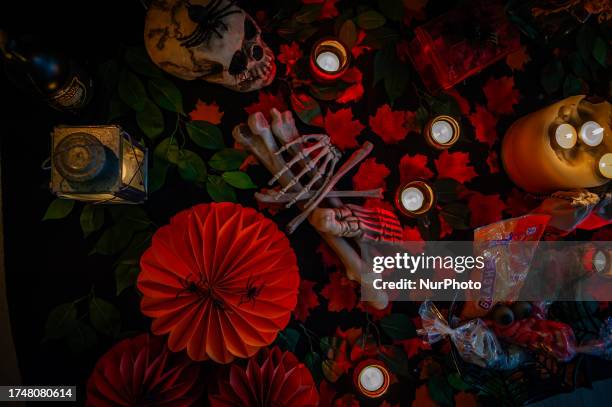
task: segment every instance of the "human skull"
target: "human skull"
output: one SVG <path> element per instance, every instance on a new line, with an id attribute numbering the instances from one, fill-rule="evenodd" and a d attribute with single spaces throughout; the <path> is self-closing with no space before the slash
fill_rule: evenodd
<path id="1" fill-rule="evenodd" d="M 145 23 L 145 45 L 153 62 L 166 72 L 186 80 L 202 79 L 212 83 L 216 83 L 240 92 L 246 92 L 258 89 L 268 85 L 273 81 L 276 70 L 273 51 L 262 41 L 260 29 L 254 20 L 231 0 L 154 0 L 148 10 Z"/>

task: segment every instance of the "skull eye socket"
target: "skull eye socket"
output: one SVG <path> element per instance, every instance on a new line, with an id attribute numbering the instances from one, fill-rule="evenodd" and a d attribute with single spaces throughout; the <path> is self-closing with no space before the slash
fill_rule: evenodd
<path id="1" fill-rule="evenodd" d="M 255 24 L 249 17 L 245 18 L 244 27 L 244 36 L 245 40 L 251 40 L 255 38 L 258 34 L 258 30 Z"/>
<path id="2" fill-rule="evenodd" d="M 263 48 L 262 47 L 258 45 L 254 45 L 252 48 L 251 52 L 251 56 L 254 60 L 259 61 L 263 58 L 264 54 Z"/>
<path id="3" fill-rule="evenodd" d="M 238 50 L 233 56 L 228 70 L 231 75 L 237 75 L 246 70 L 247 69 L 248 59 L 246 54 L 242 50 Z"/>

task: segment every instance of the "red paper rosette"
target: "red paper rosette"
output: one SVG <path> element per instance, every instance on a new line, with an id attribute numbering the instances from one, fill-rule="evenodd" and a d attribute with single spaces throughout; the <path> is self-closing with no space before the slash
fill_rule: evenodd
<path id="1" fill-rule="evenodd" d="M 153 237 L 152 245 L 142 256 L 138 287 L 143 295 L 141 309 L 144 314 L 153 318 L 152 331 L 158 335 L 169 333 L 168 346 L 173 351 L 187 350 L 188 355 L 195 360 L 211 359 L 220 363 L 228 363 L 237 357 L 245 358 L 254 355 L 258 349 L 273 342 L 279 331 L 285 327 L 296 304 L 299 276 L 296 258 L 287 238 L 274 223 L 253 209 L 230 203 L 214 203 L 197 205 L 174 216 L 169 225 L 160 228 Z"/>
<path id="2" fill-rule="evenodd" d="M 123 406 L 191 406 L 200 399 L 201 391 L 200 368 L 184 354 L 174 354 L 170 352 L 163 338 L 145 334 L 119 342 L 98 361 L 88 381 L 86 405 L 90 407 Z"/>
<path id="3" fill-rule="evenodd" d="M 319 397 L 317 389 L 310 372 L 291 352 L 282 352 L 277 346 L 270 350 L 264 349 L 257 356 L 250 359 L 246 369 L 236 364 L 231 366 L 228 380 L 219 381 L 217 394 L 209 394 L 209 400 L 212 407 L 248 407 L 271 406 L 300 407 L 314 407 L 318 405 Z"/>

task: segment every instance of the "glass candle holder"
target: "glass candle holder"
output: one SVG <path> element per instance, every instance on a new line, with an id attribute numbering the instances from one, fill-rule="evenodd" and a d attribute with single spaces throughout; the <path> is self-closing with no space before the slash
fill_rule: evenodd
<path id="1" fill-rule="evenodd" d="M 458 121 L 452 117 L 444 115 L 434 117 L 428 122 L 424 129 L 424 136 L 427 143 L 431 146 L 441 150 L 450 148 L 454 144 L 456 143 L 460 135 L 460 127 Z"/>
<path id="2" fill-rule="evenodd" d="M 333 38 L 323 38 L 316 42 L 311 50 L 310 59 L 310 69 L 315 79 L 322 82 L 331 82 L 340 78 L 346 71 L 350 64 L 350 51 L 347 46 L 343 44 L 340 40 Z"/>
<path id="3" fill-rule="evenodd" d="M 385 394 L 390 384 L 390 375 L 386 366 L 381 362 L 377 360 L 364 360 L 354 369 L 354 383 L 359 392 L 369 398 L 377 398 Z"/>
<path id="4" fill-rule="evenodd" d="M 420 180 L 415 180 L 403 185 L 397 190 L 395 197 L 395 205 L 400 212 L 406 216 L 411 217 L 419 217 L 423 216 L 431 210 L 435 203 L 435 194 L 433 189 L 427 182 Z"/>

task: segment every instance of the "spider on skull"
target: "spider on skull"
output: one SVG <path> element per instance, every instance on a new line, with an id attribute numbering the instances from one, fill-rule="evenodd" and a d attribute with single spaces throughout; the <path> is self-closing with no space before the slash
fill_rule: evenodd
<path id="1" fill-rule="evenodd" d="M 221 39 L 223 36 L 220 30 L 228 31 L 228 25 L 222 21 L 223 18 L 233 14 L 241 13 L 240 9 L 232 9 L 235 5 L 235 1 L 230 1 L 225 7 L 219 8 L 224 0 L 213 0 L 207 5 L 194 5 L 190 2 L 187 3 L 188 16 L 193 22 L 197 23 L 195 30 L 188 36 L 178 38 L 182 46 L 189 48 L 201 45 L 210 41 L 213 33 Z"/>

